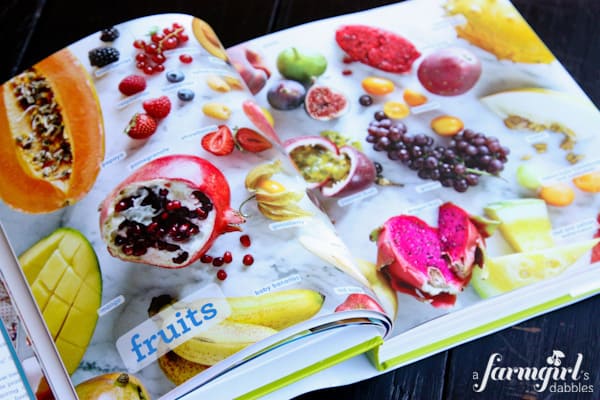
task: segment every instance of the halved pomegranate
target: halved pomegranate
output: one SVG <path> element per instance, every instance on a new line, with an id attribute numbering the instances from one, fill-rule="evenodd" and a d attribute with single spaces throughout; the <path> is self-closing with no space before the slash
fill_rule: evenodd
<path id="1" fill-rule="evenodd" d="M 238 224 L 243 223 L 244 219 L 230 207 L 230 189 L 227 181 L 219 169 L 205 159 L 191 155 L 171 155 L 156 159 L 142 166 L 117 186 L 104 200 L 100 209 L 100 223 L 101 235 L 106 244 L 110 254 L 125 261 L 148 264 L 166 268 L 179 268 L 187 266 L 201 257 L 209 249 L 216 238 L 223 233 L 240 230 Z"/>
<path id="2" fill-rule="evenodd" d="M 304 136 L 290 139 L 284 143 L 285 149 L 311 189 L 320 188 L 322 194 L 327 197 L 347 196 L 365 189 L 375 182 L 376 176 L 376 170 L 373 162 L 363 153 L 351 146 L 345 145 L 339 148 L 333 141 L 321 136 Z"/>

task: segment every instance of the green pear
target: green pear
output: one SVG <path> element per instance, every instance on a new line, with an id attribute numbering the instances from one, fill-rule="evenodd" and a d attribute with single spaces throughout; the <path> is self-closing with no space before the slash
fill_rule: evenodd
<path id="1" fill-rule="evenodd" d="M 315 52 L 301 51 L 294 47 L 290 47 L 280 52 L 277 58 L 277 69 L 283 77 L 303 83 L 310 83 L 313 79 L 322 75 L 325 71 L 327 67 L 327 60 L 323 55 Z"/>

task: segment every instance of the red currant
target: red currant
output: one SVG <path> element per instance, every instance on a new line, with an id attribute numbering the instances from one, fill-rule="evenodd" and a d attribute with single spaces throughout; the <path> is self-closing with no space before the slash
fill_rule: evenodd
<path id="1" fill-rule="evenodd" d="M 187 34 L 183 33 L 179 33 L 178 36 L 177 36 L 180 42 L 187 42 L 189 40 L 189 36 Z"/>
<path id="2" fill-rule="evenodd" d="M 244 255 L 244 256 L 242 261 L 245 266 L 249 266 L 253 264 L 254 260 L 253 256 L 249 254 Z"/>
<path id="3" fill-rule="evenodd" d="M 221 270 L 218 271 L 216 275 L 218 279 L 222 281 L 226 279 L 227 278 L 227 274 L 226 271 L 221 269 Z"/>
<path id="4" fill-rule="evenodd" d="M 145 41 L 140 39 L 133 41 L 133 47 L 139 49 L 145 49 L 146 45 Z"/>
<path id="5" fill-rule="evenodd" d="M 135 58 L 136 60 L 136 61 L 140 62 L 145 61 L 147 57 L 146 56 L 144 53 L 137 53 Z"/>
<path id="6" fill-rule="evenodd" d="M 251 245 L 251 241 L 250 237 L 246 234 L 245 234 L 240 237 L 240 242 L 244 247 L 248 247 Z"/>
<path id="7" fill-rule="evenodd" d="M 152 75 L 155 72 L 153 66 L 151 65 L 145 65 L 143 69 L 144 73 L 148 75 Z"/>
<path id="8" fill-rule="evenodd" d="M 137 69 L 144 70 L 146 66 L 146 62 L 145 61 L 141 61 L 136 64 Z"/>
<path id="9" fill-rule="evenodd" d="M 183 63 L 188 64 L 192 62 L 193 60 L 192 56 L 188 54 L 181 54 L 179 57 L 180 61 Z"/>
<path id="10" fill-rule="evenodd" d="M 226 250 L 223 256 L 224 263 L 228 264 L 232 262 L 233 261 L 233 257 L 231 252 Z"/>
<path id="11" fill-rule="evenodd" d="M 200 259 L 201 262 L 206 263 L 211 263 L 213 261 L 213 257 L 207 254 L 203 254 Z"/>
<path id="12" fill-rule="evenodd" d="M 157 43 L 157 44 L 164 39 L 165 36 L 160 33 L 155 33 L 151 35 L 151 38 L 152 42 Z"/>
<path id="13" fill-rule="evenodd" d="M 162 64 L 158 64 L 154 66 L 154 72 L 163 72 L 165 69 L 164 65 Z"/>
<path id="14" fill-rule="evenodd" d="M 161 44 L 164 49 L 169 50 L 176 48 L 179 44 L 179 40 L 175 36 L 171 36 L 165 39 Z"/>
<path id="15" fill-rule="evenodd" d="M 166 61 L 166 57 L 161 53 L 160 53 L 152 56 L 152 60 L 156 63 L 158 64 L 162 64 Z"/>
<path id="16" fill-rule="evenodd" d="M 166 27 L 163 29 L 163 33 L 166 35 L 167 35 L 173 32 L 174 30 L 172 28 Z"/>
<path id="17" fill-rule="evenodd" d="M 176 22 L 175 21 L 172 25 L 173 29 L 179 29 L 184 27 L 180 24 Z"/>

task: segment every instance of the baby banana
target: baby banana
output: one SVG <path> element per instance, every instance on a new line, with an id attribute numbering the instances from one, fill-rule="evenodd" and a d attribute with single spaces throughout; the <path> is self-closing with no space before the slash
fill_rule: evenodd
<path id="1" fill-rule="evenodd" d="M 217 363 L 250 345 L 277 333 L 275 329 L 259 325 L 235 322 L 226 320 L 201 332 L 189 340 L 173 349 L 176 354 L 185 359 L 192 362 L 205 365 L 213 365 Z"/>
<path id="2" fill-rule="evenodd" d="M 283 329 L 308 319 L 319 312 L 324 302 L 324 297 L 317 291 L 306 289 L 290 289 L 268 293 L 263 295 L 257 296 L 231 297 L 227 299 L 231 308 L 231 313 L 227 320 L 241 323 L 261 325 L 274 329 L 279 330 Z"/>

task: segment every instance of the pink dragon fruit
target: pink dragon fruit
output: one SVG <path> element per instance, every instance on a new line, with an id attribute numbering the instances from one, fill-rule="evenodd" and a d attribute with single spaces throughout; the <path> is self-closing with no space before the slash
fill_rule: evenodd
<path id="1" fill-rule="evenodd" d="M 373 234 L 372 239 L 377 240 L 378 251 L 377 260 L 377 267 L 387 273 L 394 289 L 411 295 L 420 300 L 428 302 L 437 307 L 448 307 L 455 303 L 457 294 L 461 292 L 469 282 L 473 266 L 481 262 L 482 250 L 485 244 L 483 239 L 465 211 L 451 203 L 446 203 L 440 207 L 438 219 L 438 228 L 431 227 L 424 221 L 415 216 L 407 215 L 396 216 L 389 219 Z"/>

